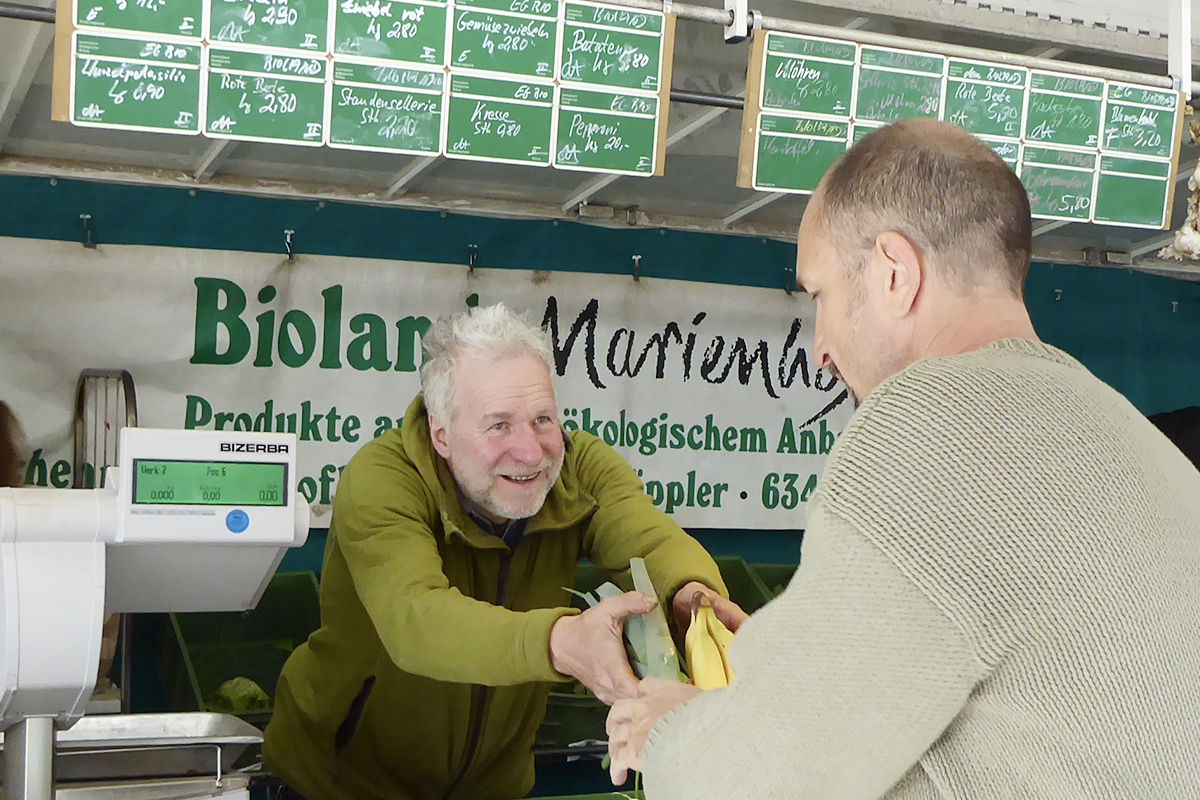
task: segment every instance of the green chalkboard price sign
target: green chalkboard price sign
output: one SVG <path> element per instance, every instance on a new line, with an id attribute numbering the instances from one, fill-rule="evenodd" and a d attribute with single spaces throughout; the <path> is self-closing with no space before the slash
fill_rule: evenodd
<path id="1" fill-rule="evenodd" d="M 550 163 L 553 118 L 554 85 L 550 83 L 538 83 L 459 75 L 452 75 L 447 111 L 446 157 L 517 163 L 548 167 Z"/>
<path id="2" fill-rule="evenodd" d="M 1093 219 L 1097 222 L 1126 226 L 1164 228 L 1169 220 L 1169 202 L 1173 183 L 1171 162 L 1108 156 L 1101 156 L 1096 203 Z"/>
<path id="3" fill-rule="evenodd" d="M 325 80 L 328 63 L 324 58 L 297 57 L 210 48 L 208 52 L 209 64 L 204 134 L 216 138 L 247 139 L 316 146 L 324 144 Z"/>
<path id="4" fill-rule="evenodd" d="M 71 89 L 70 120 L 77 125 L 186 134 L 199 133 L 200 59 L 201 45 L 107 37 L 75 32 L 72 43 L 74 69 Z"/>
<path id="5" fill-rule="evenodd" d="M 1021 146 L 1019 141 L 1010 139 L 998 138 L 980 135 L 979 138 L 983 141 L 1007 164 L 1015 170 L 1020 160 Z"/>
<path id="6" fill-rule="evenodd" d="M 435 70 L 334 62 L 328 145 L 335 148 L 377 150 L 417 154 L 439 153 L 440 146 L 443 71 Z"/>
<path id="7" fill-rule="evenodd" d="M 1030 90 L 1028 94 L 1024 139 L 1028 142 L 1091 148 L 1097 148 L 1100 143 L 1100 126 L 1105 81 L 1090 78 L 1044 72 L 1035 70 L 1030 72 Z"/>
<path id="8" fill-rule="evenodd" d="M 885 124 L 909 117 L 940 118 L 976 135 L 1019 175 L 1028 193 L 1034 218 L 1162 228 L 1167 222 L 1175 183 L 1170 177 L 1178 157 L 1182 102 L 1179 93 L 1150 87 L 970 59 L 857 44 L 852 42 L 771 32 L 753 40 L 738 164 L 738 186 L 784 192 L 810 192 L 836 154 Z"/>
<path id="9" fill-rule="evenodd" d="M 587 91 L 562 88 L 557 106 L 556 140 L 554 165 L 559 168 L 647 175 L 653 174 L 656 166 L 658 97 L 654 96 Z"/>
<path id="10" fill-rule="evenodd" d="M 200 40 L 203 0 L 75 0 L 74 22 L 77 27 L 101 28 L 142 33 L 191 37 Z"/>
<path id="11" fill-rule="evenodd" d="M 561 81 L 624 89 L 658 92 L 661 82 L 663 43 L 663 19 L 661 14 L 594 4 L 568 1 L 564 5 L 563 39 L 559 67 Z"/>
<path id="12" fill-rule="evenodd" d="M 1087 221 L 1091 217 L 1098 155 L 1094 153 L 1026 145 L 1019 174 L 1028 193 L 1033 216 L 1051 219 L 1074 221 Z"/>
<path id="13" fill-rule="evenodd" d="M 768 34 L 761 92 L 761 108 L 766 109 L 828 115 L 849 118 L 854 88 L 854 75 L 857 47 L 850 43 L 773 33 Z"/>
<path id="14" fill-rule="evenodd" d="M 840 154 L 846 150 L 851 127 L 848 122 L 809 117 L 783 116 L 763 113 L 757 125 L 759 130 L 754 176 L 754 188 L 774 191 L 813 192 L 825 171 Z"/>
<path id="15" fill-rule="evenodd" d="M 1178 128 L 1177 115 L 1180 98 L 1178 93 L 1114 83 L 1108 83 L 1101 148 L 1106 151 L 1156 157 L 1171 157 L 1175 150 L 1175 133 Z"/>
<path id="16" fill-rule="evenodd" d="M 1026 69 L 950 58 L 948 65 L 948 74 L 943 119 L 974 134 L 1017 139 L 1021 136 L 1028 74 Z"/>
<path id="17" fill-rule="evenodd" d="M 459 0 L 455 6 L 451 23 L 450 68 L 456 69 L 466 68 L 496 73 L 552 79 L 558 38 L 558 24 L 559 0 Z M 512 8 L 522 8 L 522 12 L 513 12 Z"/>
<path id="18" fill-rule="evenodd" d="M 435 65 L 444 64 L 447 15 L 447 4 L 434 2 L 409 2 L 402 0 L 341 0 L 334 3 L 334 27 L 333 50 L 335 54 Z"/>
<path id="19" fill-rule="evenodd" d="M 860 55 L 860 66 L 854 116 L 856 120 L 886 122 L 915 117 L 938 118 L 942 106 L 945 60 L 942 56 L 890 49 L 863 46 Z"/>
<path id="20" fill-rule="evenodd" d="M 214 44 L 222 43 L 239 44 L 259 48 L 283 48 L 323 54 L 327 49 L 327 24 L 329 9 L 329 0 L 212 0 L 210 10 L 206 40 Z"/>
<path id="21" fill-rule="evenodd" d="M 883 126 L 877 123 L 856 123 L 851 126 L 851 144 L 855 144 L 867 135 Z"/>

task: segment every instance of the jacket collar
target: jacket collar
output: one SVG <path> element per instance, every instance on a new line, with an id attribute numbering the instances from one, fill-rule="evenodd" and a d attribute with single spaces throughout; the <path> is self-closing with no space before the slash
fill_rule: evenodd
<path id="1" fill-rule="evenodd" d="M 432 446 L 427 412 L 422 394 L 418 394 L 407 409 L 401 429 L 401 437 L 404 449 L 415 466 L 422 480 L 434 495 L 440 512 L 447 541 L 456 535 L 469 545 L 486 549 L 507 548 L 501 540 L 485 532 L 470 518 L 462 507 L 456 485 L 448 465 Z M 551 489 L 541 509 L 529 521 L 524 535 L 569 529 L 580 524 L 596 510 L 597 504 L 594 497 L 581 486 L 572 467 L 572 450 L 570 437 L 564 433 L 565 449 L 563 470 Z"/>

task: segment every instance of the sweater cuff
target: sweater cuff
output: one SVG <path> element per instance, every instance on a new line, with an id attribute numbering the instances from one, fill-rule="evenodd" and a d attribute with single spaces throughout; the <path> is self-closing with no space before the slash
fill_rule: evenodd
<path id="1" fill-rule="evenodd" d="M 670 724 L 670 720 L 678 715 L 687 704 L 685 703 L 672 709 L 661 718 L 659 720 L 649 734 L 642 754 L 642 771 L 645 775 L 656 742 L 660 737 L 665 726 Z"/>
<path id="2" fill-rule="evenodd" d="M 551 628 L 561 617 L 579 614 L 580 610 L 566 607 L 535 609 L 525 612 L 526 620 L 525 630 L 521 646 L 524 660 L 530 667 L 534 674 L 533 680 L 547 682 L 559 682 L 571 679 L 554 670 L 551 665 L 549 641 Z"/>

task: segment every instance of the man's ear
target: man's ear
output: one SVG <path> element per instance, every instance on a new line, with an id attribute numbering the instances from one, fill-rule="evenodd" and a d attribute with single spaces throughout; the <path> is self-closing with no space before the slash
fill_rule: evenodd
<path id="1" fill-rule="evenodd" d="M 431 413 L 427 415 L 430 436 L 432 445 L 437 453 L 444 459 L 449 460 L 448 432 L 446 427 L 439 422 Z"/>
<path id="2" fill-rule="evenodd" d="M 884 305 L 897 317 L 907 316 L 914 306 L 927 276 L 927 266 L 922 253 L 909 239 L 895 231 L 884 231 L 876 237 L 873 263 L 877 267 L 875 278 L 878 282 L 877 288 L 881 288 Z"/>

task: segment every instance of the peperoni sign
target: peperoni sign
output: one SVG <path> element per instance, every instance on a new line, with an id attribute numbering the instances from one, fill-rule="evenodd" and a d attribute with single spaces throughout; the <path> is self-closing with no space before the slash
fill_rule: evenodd
<path id="1" fill-rule="evenodd" d="M 299 486 L 323 525 L 342 468 L 364 442 L 398 426 L 419 385 L 420 338 L 437 316 L 502 301 L 545 325 L 553 342 L 556 385 L 563 428 L 589 432 L 616 448 L 639 473 L 652 500 L 686 527 L 803 529 L 805 505 L 817 488 L 823 460 L 852 412 L 843 387 L 816 366 L 810 352 L 814 310 L 809 298 L 764 289 L 574 273 L 468 270 L 448 265 L 306 257 L 291 265 L 271 255 L 141 247 L 106 246 L 100 254 L 63 243 L 11 239 L 0 267 L 0 289 L 10 298 L 5 323 L 17 335 L 0 339 L 0 371 L 5 393 L 30 435 L 28 483 L 67 486 L 72 473 L 70 444 L 75 382 L 81 369 L 98 366 L 128 369 L 135 378 L 141 425 L 228 431 L 283 431 L 297 433 Z M 34 348 L 49 355 L 38 360 L 26 357 Z M 238 447 L 233 436 L 223 449 Z"/>

